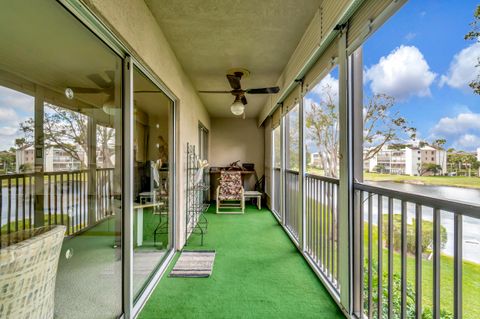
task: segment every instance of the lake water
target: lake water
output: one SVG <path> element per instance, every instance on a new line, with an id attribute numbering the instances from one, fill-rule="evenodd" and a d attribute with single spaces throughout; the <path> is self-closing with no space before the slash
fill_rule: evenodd
<path id="1" fill-rule="evenodd" d="M 475 189 L 444 186 L 420 185 L 403 183 L 387 182 L 366 182 L 372 185 L 382 187 L 443 199 L 447 199 L 475 204 L 479 206 L 479 219 L 467 217 L 463 217 L 463 254 L 464 260 L 468 260 L 473 262 L 480 263 L 480 189 Z M 454 217 L 453 213 L 441 212 L 441 224 L 446 228 L 447 234 L 447 242 L 442 252 L 448 255 L 453 256 Z M 433 214 L 432 209 L 424 208 L 422 216 L 424 220 L 433 221 Z M 415 214 L 414 209 L 414 205 L 408 205 L 408 223 L 411 224 Z M 394 211 L 400 211 L 400 204 L 398 200 L 394 206 Z M 376 201 L 374 201 L 374 211 L 373 209 L 374 221 L 376 218 Z M 387 205 L 385 200 L 384 207 Z"/>

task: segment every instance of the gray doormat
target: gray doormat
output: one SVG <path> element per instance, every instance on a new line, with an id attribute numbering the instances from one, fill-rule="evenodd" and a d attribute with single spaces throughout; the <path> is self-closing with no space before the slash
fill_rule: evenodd
<path id="1" fill-rule="evenodd" d="M 169 277 L 178 277 L 201 278 L 208 277 L 212 274 L 213 265 L 215 257 L 215 250 L 187 251 L 183 250 L 181 254 L 174 267 L 170 273 Z"/>

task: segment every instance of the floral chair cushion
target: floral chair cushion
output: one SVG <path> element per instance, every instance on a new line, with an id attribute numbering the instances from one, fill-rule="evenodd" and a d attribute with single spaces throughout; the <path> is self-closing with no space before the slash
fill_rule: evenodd
<path id="1" fill-rule="evenodd" d="M 220 200 L 242 200 L 242 187 L 241 172 L 223 171 L 221 173 L 219 185 L 220 188 L 218 198 Z"/>

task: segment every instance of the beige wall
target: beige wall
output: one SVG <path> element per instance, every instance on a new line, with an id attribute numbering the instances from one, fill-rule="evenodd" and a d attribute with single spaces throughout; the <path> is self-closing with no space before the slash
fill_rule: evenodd
<path id="1" fill-rule="evenodd" d="M 220 118 L 212 118 L 211 123 L 210 137 L 211 141 L 210 156 L 210 160 L 211 166 L 226 166 L 230 163 L 238 160 L 242 163 L 254 163 L 257 174 L 259 178 L 264 174 L 264 131 L 263 127 L 257 127 L 257 123 L 256 119 Z M 247 186 L 252 186 L 250 181 Z"/>
<path id="2" fill-rule="evenodd" d="M 150 69 L 177 97 L 177 170 L 177 208 L 176 212 L 177 220 L 177 249 L 182 248 L 184 241 L 185 210 L 184 200 L 185 150 L 187 142 L 198 145 L 198 121 L 202 122 L 210 130 L 210 120 L 209 115 L 199 98 L 190 80 L 185 73 L 160 28 L 143 0 L 85 0 L 86 5 L 104 21 L 129 48 L 142 63 Z"/>

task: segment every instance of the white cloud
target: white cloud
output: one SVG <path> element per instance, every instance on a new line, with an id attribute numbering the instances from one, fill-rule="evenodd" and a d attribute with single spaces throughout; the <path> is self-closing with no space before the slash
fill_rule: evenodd
<path id="1" fill-rule="evenodd" d="M 3 136 L 13 136 L 17 134 L 18 132 L 18 127 L 7 126 L 3 126 L 0 131 L 0 135 Z"/>
<path id="2" fill-rule="evenodd" d="M 331 99 L 335 105 L 338 105 L 338 89 L 339 85 L 338 80 L 329 73 L 312 89 L 312 92 L 318 96 L 322 102 L 327 102 Z"/>
<path id="3" fill-rule="evenodd" d="M 365 83 L 370 82 L 370 87 L 373 93 L 378 94 L 386 94 L 394 97 L 399 100 L 405 100 L 412 96 L 431 96 L 430 86 L 435 79 L 437 75 L 431 71 L 429 66 L 422 53 L 414 46 L 404 46 L 402 45 L 394 50 L 388 55 L 380 58 L 379 62 L 371 67 L 365 70 Z"/>
<path id="4" fill-rule="evenodd" d="M 16 109 L 24 112 L 33 113 L 34 111 L 34 99 L 32 96 L 1 86 L 0 87 L 0 107 L 7 107 Z"/>
<path id="5" fill-rule="evenodd" d="M 453 117 L 444 117 L 440 119 L 431 131 L 430 139 L 443 138 L 447 139 L 449 145 L 459 150 L 472 151 L 480 147 L 480 113 L 474 113 L 466 111 L 468 112 L 460 113 Z"/>
<path id="6" fill-rule="evenodd" d="M 445 117 L 440 119 L 438 123 L 434 126 L 433 131 L 435 133 L 442 134 L 456 134 L 468 131 L 469 130 L 480 130 L 480 113 L 461 113 L 454 117 Z"/>
<path id="7" fill-rule="evenodd" d="M 33 97 L 11 89 L 1 86 L 0 87 L 0 150 L 8 149 L 14 145 L 14 140 L 22 135 L 19 131 L 19 127 L 20 123 L 33 116 L 34 108 L 34 99 Z"/>
<path id="8" fill-rule="evenodd" d="M 414 39 L 415 38 L 417 34 L 413 32 L 408 32 L 410 33 L 407 33 L 404 37 L 406 41 L 410 41 Z"/>
<path id="9" fill-rule="evenodd" d="M 463 134 L 452 144 L 454 148 L 456 148 L 462 150 L 470 151 L 475 150 L 479 147 L 480 147 L 480 136 L 473 134 Z"/>
<path id="10" fill-rule="evenodd" d="M 454 88 L 461 89 L 467 89 L 470 82 L 475 79 L 478 73 L 476 69 L 476 66 L 480 57 L 480 43 L 475 43 L 468 47 L 463 49 L 458 53 L 454 56 L 448 71 L 446 75 L 442 75 L 439 84 L 440 86 L 447 85 Z"/>
<path id="11" fill-rule="evenodd" d="M 6 123 L 14 121 L 18 121 L 18 116 L 16 111 L 11 108 L 4 108 L 0 106 L 0 122 L 4 122 Z"/>

